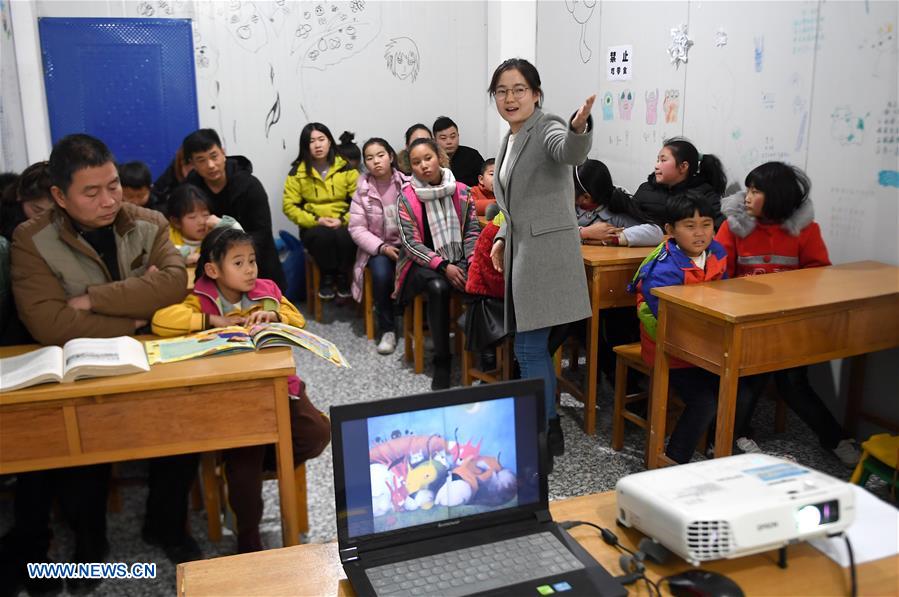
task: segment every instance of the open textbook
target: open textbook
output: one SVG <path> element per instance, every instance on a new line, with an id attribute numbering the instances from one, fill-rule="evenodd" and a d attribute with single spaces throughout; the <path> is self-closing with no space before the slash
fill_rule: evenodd
<path id="1" fill-rule="evenodd" d="M 150 364 L 164 363 L 180 361 L 208 356 L 260 349 L 272 346 L 297 346 L 307 349 L 316 355 L 340 367 L 350 366 L 333 343 L 312 333 L 296 327 L 280 323 L 265 323 L 256 325 L 249 329 L 239 326 L 232 326 L 207 330 L 187 336 L 166 339 L 146 341 L 145 348 Z"/>
<path id="2" fill-rule="evenodd" d="M 95 338 L 82 338 L 70 340 L 61 348 L 57 346 L 48 346 L 17 356 L 0 359 L 0 391 L 10 391 L 43 383 L 56 382 L 66 383 L 86 378 L 110 376 L 149 371 L 149 365 L 141 343 L 133 338 L 123 336 L 114 338 L 99 339 Z"/>

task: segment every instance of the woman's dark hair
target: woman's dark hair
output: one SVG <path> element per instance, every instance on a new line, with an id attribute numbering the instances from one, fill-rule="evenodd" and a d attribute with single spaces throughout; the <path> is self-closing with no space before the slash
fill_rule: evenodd
<path id="1" fill-rule="evenodd" d="M 646 215 L 628 193 L 615 187 L 610 173 L 606 165 L 598 160 L 588 159 L 582 164 L 574 168 L 574 177 L 575 189 L 578 194 L 588 192 L 595 203 L 607 207 L 612 213 L 628 215 L 641 222 L 651 222 L 651 218 Z"/>
<path id="2" fill-rule="evenodd" d="M 427 132 L 429 137 L 433 137 L 432 131 L 426 125 L 421 123 L 416 123 L 418 124 L 414 124 L 407 129 L 405 133 L 405 144 L 407 148 L 410 143 L 410 139 L 412 135 L 418 130 L 423 130 Z"/>
<path id="3" fill-rule="evenodd" d="M 203 240 L 200 247 L 200 254 L 196 266 L 196 278 L 205 277 L 205 265 L 209 262 L 220 266 L 229 249 L 236 245 L 249 244 L 254 245 L 253 237 L 239 228 L 214 228 Z"/>
<path id="4" fill-rule="evenodd" d="M 497 86 L 500 78 L 503 73 L 509 70 L 516 70 L 520 73 L 527 83 L 532 91 L 538 96 L 538 100 L 535 104 L 538 108 L 543 98 L 540 76 L 536 68 L 527 60 L 520 58 L 512 58 L 504 61 L 497 67 L 492 76 L 490 84 L 487 91 L 490 96 L 495 96 Z"/>
<path id="5" fill-rule="evenodd" d="M 365 142 L 362 148 L 362 152 L 363 156 L 369 146 L 374 145 L 381 145 L 387 152 L 391 159 L 390 163 L 393 169 L 397 169 L 397 157 L 396 153 L 390 144 L 385 139 L 377 137 L 372 137 Z"/>
<path id="6" fill-rule="evenodd" d="M 355 134 L 346 130 L 340 135 L 339 139 L 340 143 L 335 148 L 336 153 L 348 161 L 360 161 L 362 157 L 362 153 L 359 147 L 354 140 Z"/>
<path id="7" fill-rule="evenodd" d="M 688 140 L 682 137 L 674 137 L 664 141 L 663 146 L 671 151 L 677 165 L 687 161 L 688 165 L 687 180 L 696 175 L 709 184 L 719 195 L 724 193 L 727 185 L 727 180 L 723 165 L 717 157 L 711 154 L 700 154 L 695 146 Z"/>
<path id="8" fill-rule="evenodd" d="M 180 220 L 200 207 L 204 207 L 211 212 L 211 203 L 208 197 L 204 191 L 195 185 L 188 183 L 183 183 L 175 188 L 168 201 L 167 212 L 170 219 Z"/>
<path id="9" fill-rule="evenodd" d="M 712 205 L 708 200 L 705 195 L 690 191 L 685 192 L 673 195 L 668 198 L 666 203 L 665 218 L 664 223 L 673 226 L 679 221 L 685 219 L 693 217 L 697 211 L 701 217 L 715 218 L 715 213 Z"/>
<path id="10" fill-rule="evenodd" d="M 311 176 L 310 152 L 310 146 L 311 136 L 314 131 L 320 132 L 328 138 L 330 145 L 327 157 L 327 161 L 329 165 L 333 165 L 336 153 L 336 145 L 332 134 L 328 128 L 323 123 L 313 122 L 306 125 L 301 131 L 299 143 L 299 152 L 295 160 L 292 162 L 291 167 L 296 169 L 304 162 L 307 174 Z"/>
<path id="11" fill-rule="evenodd" d="M 781 222 L 789 218 L 801 205 L 808 198 L 811 187 L 811 183 L 807 175 L 800 169 L 782 162 L 772 161 L 763 164 L 755 168 L 746 176 L 745 183 L 746 188 L 752 187 L 763 193 L 765 198 L 762 209 L 762 215 L 765 219 L 777 222 Z"/>
<path id="12" fill-rule="evenodd" d="M 22 173 L 15 188 L 15 195 L 18 202 L 22 203 L 46 198 L 52 200 L 50 188 L 52 184 L 49 171 L 49 164 L 46 160 L 29 165 Z"/>

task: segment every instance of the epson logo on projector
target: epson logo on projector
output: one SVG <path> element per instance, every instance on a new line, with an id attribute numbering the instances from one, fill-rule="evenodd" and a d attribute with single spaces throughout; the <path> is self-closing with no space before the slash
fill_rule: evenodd
<path id="1" fill-rule="evenodd" d="M 760 524 L 756 527 L 758 531 L 772 529 L 776 528 L 779 524 L 775 521 L 771 522 L 769 522 Z"/>

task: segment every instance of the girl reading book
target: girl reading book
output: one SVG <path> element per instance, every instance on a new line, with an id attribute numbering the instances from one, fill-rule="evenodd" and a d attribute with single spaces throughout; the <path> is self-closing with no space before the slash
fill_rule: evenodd
<path id="1" fill-rule="evenodd" d="M 271 280 L 259 279 L 254 244 L 251 236 L 241 230 L 233 228 L 217 228 L 205 237 L 201 245 L 194 289 L 183 302 L 157 311 L 152 320 L 153 332 L 160 336 L 176 336 L 210 328 L 237 325 L 249 327 L 258 323 L 280 322 L 299 327 L 305 326 L 305 319 Z M 259 529 L 263 509 L 262 490 L 263 462 L 266 446 L 252 446 L 223 451 L 225 472 L 229 487 L 228 496 L 229 505 L 235 514 L 238 539 L 238 553 L 263 550 Z M 294 463 L 295 467 L 319 455 L 330 442 L 330 426 L 327 417 L 313 406 L 306 395 L 304 384 L 297 376 L 291 376 L 288 381 Z"/>

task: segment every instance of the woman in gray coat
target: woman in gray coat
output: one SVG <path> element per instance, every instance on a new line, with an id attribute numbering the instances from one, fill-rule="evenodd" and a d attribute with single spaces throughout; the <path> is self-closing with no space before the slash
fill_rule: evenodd
<path id="1" fill-rule="evenodd" d="M 509 123 L 510 129 L 499 148 L 494 187 L 498 205 L 505 217 L 491 252 L 494 268 L 504 273 L 506 329 L 515 332 L 515 350 L 523 378 L 542 378 L 544 383 L 550 449 L 553 456 L 564 453 L 563 438 L 555 406 L 556 377 L 548 343 L 551 327 L 587 318 L 591 315 L 574 206 L 572 168 L 586 160 L 592 139 L 590 113 L 596 95 L 587 99 L 570 121 L 542 112 L 539 107 L 542 97 L 539 74 L 532 64 L 522 59 L 508 59 L 494 71 L 488 91 L 495 99 L 499 115 Z"/>

